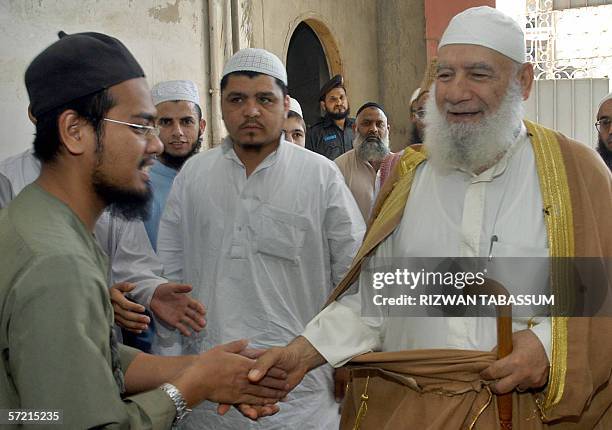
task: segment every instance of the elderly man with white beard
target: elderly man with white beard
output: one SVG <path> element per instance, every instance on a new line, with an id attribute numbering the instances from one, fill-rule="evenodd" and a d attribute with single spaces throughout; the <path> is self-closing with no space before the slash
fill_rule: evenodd
<path id="1" fill-rule="evenodd" d="M 358 205 L 364 219 L 367 223 L 377 191 L 377 173 L 383 161 L 389 154 L 389 127 L 386 115 L 382 107 L 375 102 L 368 102 L 361 106 L 357 112 L 356 119 L 353 128 L 354 135 L 353 142 L 353 148 L 334 160 L 341 172 Z"/>
<path id="2" fill-rule="evenodd" d="M 588 257 L 604 265 L 612 254 L 612 223 L 600 222 L 612 216 L 612 176 L 594 150 L 523 118 L 521 103 L 529 96 L 533 79 L 532 65 L 524 62 L 524 33 L 518 24 L 501 12 L 488 7 L 470 8 L 453 18 L 440 41 L 436 81 L 427 105 L 426 132 L 423 150 L 408 148 L 380 192 L 366 236 L 349 272 L 329 299 L 326 307 L 307 326 L 304 332 L 286 347 L 271 349 L 262 356 L 249 376 L 255 382 L 274 364 L 287 370 L 292 386 L 308 371 L 326 362 L 338 367 L 348 363 L 353 370 L 347 398 L 343 406 L 342 429 L 487 429 L 500 428 L 498 395 L 511 393 L 513 404 L 511 423 L 515 429 L 570 428 L 612 428 L 612 362 L 600 358 L 612 356 L 611 318 L 580 318 L 566 314 L 512 319 L 513 352 L 497 359 L 495 318 L 489 317 L 436 317 L 393 316 L 391 306 L 378 308 L 378 313 L 368 312 L 366 299 L 372 292 L 372 270 L 381 269 L 392 259 L 478 257 L 489 262 L 505 257 L 530 257 L 530 262 L 570 257 Z M 546 264 L 542 283 L 565 295 L 573 293 L 560 275 Z M 600 286 L 609 292 L 609 283 Z"/>

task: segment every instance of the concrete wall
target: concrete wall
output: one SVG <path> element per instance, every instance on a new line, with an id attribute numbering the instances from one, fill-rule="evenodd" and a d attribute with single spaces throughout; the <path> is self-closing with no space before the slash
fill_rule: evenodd
<path id="1" fill-rule="evenodd" d="M 425 31 L 424 5 L 422 0 L 387 0 L 378 2 L 378 45 L 380 69 L 378 76 L 380 92 L 380 98 L 387 112 L 389 122 L 391 126 L 391 147 L 393 151 L 399 151 L 407 145 L 409 139 L 410 125 L 409 118 L 410 114 L 409 103 L 412 92 L 419 86 L 426 68 L 426 52 L 424 35 Z"/>
<path id="2" fill-rule="evenodd" d="M 0 123 L 2 130 L 2 143 L 0 147 L 0 159 L 17 153 L 31 146 L 34 129 L 27 119 L 28 98 L 24 83 L 24 73 L 31 60 L 47 46 L 57 39 L 57 31 L 62 30 L 68 33 L 87 31 L 105 32 L 122 40 L 140 62 L 151 86 L 160 80 L 177 79 L 193 79 L 198 85 L 206 114 L 210 111 L 208 92 L 208 50 L 207 1 L 200 0 L 1 0 L 0 5 L 0 96 Z"/>

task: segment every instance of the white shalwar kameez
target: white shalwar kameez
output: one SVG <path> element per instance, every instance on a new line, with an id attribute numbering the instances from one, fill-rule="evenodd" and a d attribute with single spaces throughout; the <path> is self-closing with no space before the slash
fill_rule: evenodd
<path id="1" fill-rule="evenodd" d="M 445 175 L 439 174 L 427 160 L 418 167 L 400 225 L 375 251 L 367 263 L 370 270 L 382 267 L 392 258 L 431 257 L 487 257 L 491 254 L 497 260 L 503 257 L 533 257 L 534 271 L 529 272 L 527 282 L 539 283 L 538 288 L 548 280 L 548 248 L 542 200 L 533 151 L 524 126 L 516 141 L 497 164 L 477 176 L 458 171 Z M 437 348 L 491 350 L 497 344 L 495 319 L 490 317 L 386 317 L 371 315 L 362 316 L 362 300 L 371 300 L 373 289 L 368 276 L 359 276 L 359 293 L 344 296 L 317 315 L 308 325 L 303 334 L 332 366 L 341 366 L 354 356 L 370 351 L 392 351 Z M 541 341 L 550 360 L 551 354 L 551 319 L 542 317 L 530 318 L 513 318 L 513 331 L 523 330 L 534 324 L 533 331 Z M 505 286 L 516 282 L 520 274 L 510 273 L 500 280 Z M 491 248 L 491 239 L 494 235 L 497 239 Z"/>
<path id="2" fill-rule="evenodd" d="M 251 347 L 284 346 L 302 332 L 307 322 L 319 311 L 328 295 L 347 270 L 361 242 L 365 227 L 359 210 L 337 167 L 324 157 L 282 140 L 277 150 L 268 156 L 247 178 L 244 166 L 233 150 L 231 141 L 228 137 L 221 146 L 191 157 L 174 181 L 159 228 L 158 251 L 168 278 L 193 285 L 193 296 L 207 307 L 207 327 L 197 336 L 167 346 L 167 353 L 198 353 L 221 343 L 243 338 L 249 339 Z M 325 366 L 308 374 L 301 384 L 290 393 L 277 415 L 252 422 L 234 410 L 222 417 L 216 414 L 214 404 L 204 404 L 195 409 L 185 424 L 188 429 L 247 429 L 251 428 L 316 430 L 338 428 L 338 407 L 334 399 L 331 367 Z"/>

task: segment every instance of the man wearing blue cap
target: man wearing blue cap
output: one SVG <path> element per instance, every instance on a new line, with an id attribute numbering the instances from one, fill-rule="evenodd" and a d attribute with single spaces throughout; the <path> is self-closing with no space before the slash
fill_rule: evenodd
<path id="1" fill-rule="evenodd" d="M 174 357 L 154 357 L 117 344 L 112 331 L 113 317 L 106 277 L 108 261 L 92 234 L 97 219 L 108 205 L 127 219 L 143 216 L 150 193 L 147 172 L 155 155 L 163 150 L 154 123 L 157 114 L 141 67 L 123 44 L 116 39 L 100 33 L 81 33 L 70 35 L 60 32 L 60 39 L 37 56 L 27 69 L 25 78 L 33 116 L 37 119 L 34 152 L 41 162 L 41 176 L 22 191 L 0 215 L 0 253 L 2 260 L 0 279 L 0 349 L 3 358 L 0 362 L 0 405 L 8 409 L 53 410 L 56 414 L 46 415 L 46 423 L 61 422 L 65 428 L 168 428 L 182 419 L 192 406 L 206 399 L 227 403 L 243 400 L 248 403 L 261 404 L 273 402 L 284 395 L 282 379 L 269 380 L 274 389 L 249 384 L 245 376 L 254 361 L 243 356 L 246 341 L 239 341 L 219 346 L 200 356 Z M 13 415 L 2 416 L 4 424 L 28 424 L 42 414 Z M 264 406 L 251 416 L 276 412 L 274 406 Z"/>

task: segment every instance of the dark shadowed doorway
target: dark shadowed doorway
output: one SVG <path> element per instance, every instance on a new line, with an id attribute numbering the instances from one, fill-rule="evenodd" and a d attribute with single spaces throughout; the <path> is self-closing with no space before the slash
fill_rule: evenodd
<path id="1" fill-rule="evenodd" d="M 319 101 L 319 91 L 321 87 L 330 77 L 328 64 L 323 47 L 316 34 L 308 24 L 301 22 L 296 28 L 290 40 L 287 56 L 287 66 L 289 94 L 299 102 L 302 108 L 305 120 L 308 126 L 312 125 L 320 116 Z"/>

